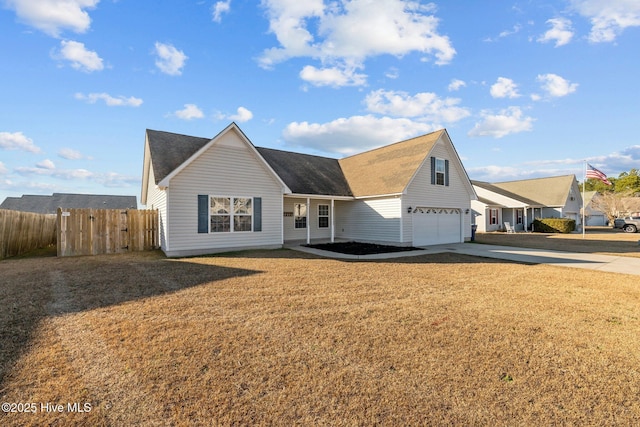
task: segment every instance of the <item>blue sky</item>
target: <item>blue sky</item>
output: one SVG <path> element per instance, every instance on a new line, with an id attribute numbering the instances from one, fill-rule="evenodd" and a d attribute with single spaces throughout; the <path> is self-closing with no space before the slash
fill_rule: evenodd
<path id="1" fill-rule="evenodd" d="M 611 177 L 640 166 L 640 141 L 637 136 L 640 119 L 639 88 L 640 4 L 637 0 L 454 1 L 431 2 L 391 0 L 261 0 L 189 1 L 105 0 L 0 0 L 0 173 L 0 197 L 59 192 L 139 195 L 145 128 L 211 138 L 234 120 L 255 145 L 336 157 L 341 157 L 446 127 L 471 178 L 490 182 L 574 173 L 581 181 L 585 159 Z"/>

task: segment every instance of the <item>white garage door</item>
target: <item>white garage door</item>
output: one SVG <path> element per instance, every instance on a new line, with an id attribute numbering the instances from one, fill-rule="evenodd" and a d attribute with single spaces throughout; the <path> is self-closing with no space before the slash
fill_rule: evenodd
<path id="1" fill-rule="evenodd" d="M 453 208 L 423 208 L 419 207 L 414 210 L 413 215 L 413 246 L 422 246 L 451 243 L 458 243 L 463 241 L 461 234 L 461 210 Z"/>

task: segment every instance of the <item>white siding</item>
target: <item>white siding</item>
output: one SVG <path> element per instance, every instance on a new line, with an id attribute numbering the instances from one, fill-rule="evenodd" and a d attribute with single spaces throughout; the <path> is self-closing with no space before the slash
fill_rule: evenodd
<path id="1" fill-rule="evenodd" d="M 184 255 L 246 248 L 265 247 L 277 247 L 282 245 L 282 189 L 279 183 L 256 155 L 234 131 L 230 131 L 184 169 L 172 178 L 168 192 L 168 255 Z M 198 233 L 198 195 L 212 195 L 236 197 L 262 197 L 262 232 Z"/>
<path id="2" fill-rule="evenodd" d="M 148 183 L 147 194 L 147 204 L 145 205 L 147 209 L 158 209 L 159 217 L 159 239 L 161 248 L 166 251 L 167 221 L 167 215 L 166 202 L 167 196 L 166 192 L 158 188 L 158 187 L 155 183 L 155 178 L 153 170 L 153 164 L 151 164 Z"/>
<path id="3" fill-rule="evenodd" d="M 413 236 L 413 228 L 412 214 L 406 214 L 407 207 L 425 207 L 458 208 L 462 210 L 463 236 L 466 241 L 471 238 L 471 198 L 470 185 L 466 173 L 458 162 L 456 153 L 451 145 L 440 139 L 434 146 L 430 154 L 426 159 L 414 177 L 402 199 L 403 225 L 403 242 L 411 244 Z M 430 156 L 449 160 L 449 186 L 431 185 Z"/>
<path id="4" fill-rule="evenodd" d="M 336 215 L 336 238 L 355 240 L 359 241 L 382 242 L 400 244 L 401 197 L 393 197 L 391 198 L 383 198 L 348 201 L 337 201 L 335 205 Z"/>

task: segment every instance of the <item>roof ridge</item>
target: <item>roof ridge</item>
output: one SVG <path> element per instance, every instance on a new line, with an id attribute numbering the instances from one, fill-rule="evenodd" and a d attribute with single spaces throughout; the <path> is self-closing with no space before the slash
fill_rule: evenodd
<path id="1" fill-rule="evenodd" d="M 546 177 L 531 178 L 525 179 L 516 180 L 504 181 L 489 183 L 493 185 L 512 183 L 517 182 L 531 181 L 546 179 L 558 178 L 571 177 L 575 177 L 575 174 L 564 174 L 566 175 L 561 175 Z"/>
<path id="2" fill-rule="evenodd" d="M 340 160 L 333 157 L 324 156 L 320 155 L 304 153 L 296 152 L 297 151 L 284 150 L 275 148 L 265 147 L 257 147 L 256 145 L 256 149 L 265 150 L 277 151 L 279 152 L 293 154 L 297 155 L 301 155 L 320 158 L 334 160 Z"/>
<path id="3" fill-rule="evenodd" d="M 440 132 L 446 131 L 446 128 L 441 128 L 441 129 L 427 133 L 427 134 L 420 135 L 410 138 L 392 143 L 387 145 L 383 145 L 379 147 L 371 149 L 344 157 L 338 160 L 343 160 L 368 153 L 387 148 L 392 147 L 399 144 L 408 142 L 419 138 L 423 138 L 430 135 Z"/>

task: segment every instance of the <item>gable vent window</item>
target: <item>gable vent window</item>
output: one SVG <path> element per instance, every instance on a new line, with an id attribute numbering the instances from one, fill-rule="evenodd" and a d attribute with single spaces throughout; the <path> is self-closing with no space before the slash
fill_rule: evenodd
<path id="1" fill-rule="evenodd" d="M 431 157 L 431 185 L 449 186 L 449 160 L 433 157 Z"/>

